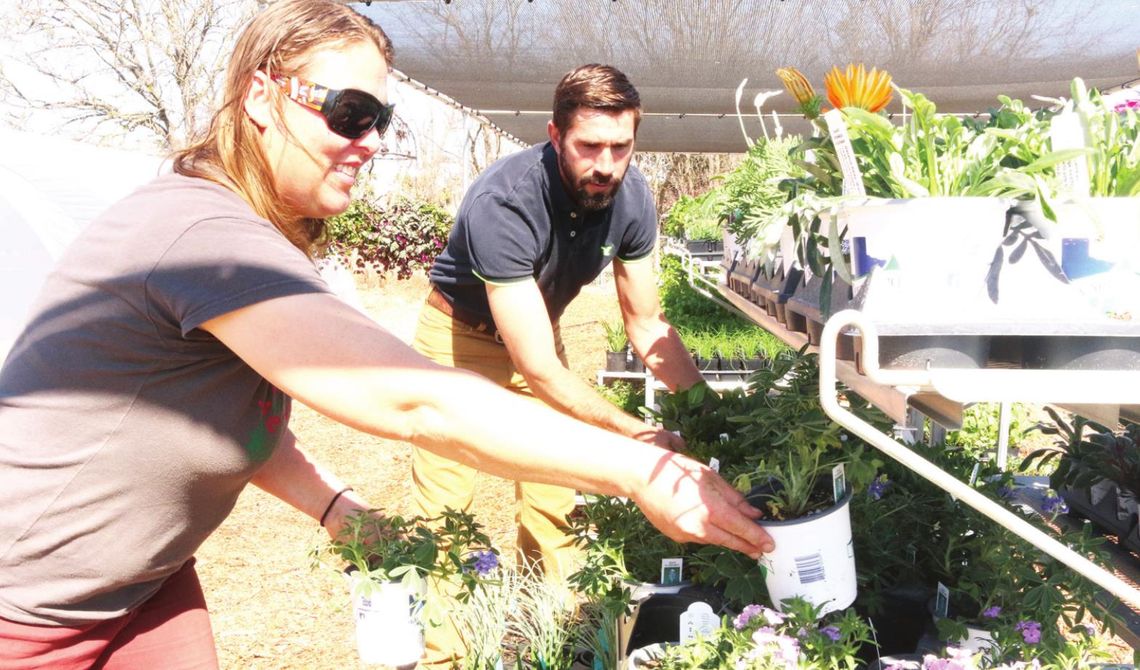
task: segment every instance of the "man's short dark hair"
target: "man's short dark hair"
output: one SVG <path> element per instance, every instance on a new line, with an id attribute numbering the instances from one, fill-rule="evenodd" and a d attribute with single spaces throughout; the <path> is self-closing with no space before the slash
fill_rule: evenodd
<path id="1" fill-rule="evenodd" d="M 641 115 L 641 103 L 639 93 L 622 72 L 611 66 L 596 64 L 587 64 L 579 67 L 566 74 L 555 89 L 553 104 L 553 121 L 560 133 L 565 133 L 575 112 L 581 107 L 617 112 L 633 109 L 634 113 L 635 133 L 639 124 Z"/>

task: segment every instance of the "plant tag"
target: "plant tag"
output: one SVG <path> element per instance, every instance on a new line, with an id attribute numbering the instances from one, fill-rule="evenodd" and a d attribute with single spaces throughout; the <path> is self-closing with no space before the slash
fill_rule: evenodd
<path id="1" fill-rule="evenodd" d="M 719 440 L 721 443 L 725 443 L 729 442 L 730 438 L 730 437 L 728 433 L 720 433 L 719 436 Z"/>
<path id="2" fill-rule="evenodd" d="M 846 196 L 865 196 L 866 194 L 862 176 L 849 137 L 846 124 L 839 110 L 834 109 L 822 115 L 827 124 L 843 177 L 842 194 Z"/>
<path id="3" fill-rule="evenodd" d="M 671 586 L 680 585 L 682 578 L 683 558 L 664 558 L 662 561 L 660 584 L 666 586 Z"/>
<path id="4" fill-rule="evenodd" d="M 698 636 L 707 636 L 713 633 L 720 625 L 719 619 L 714 613 L 710 605 L 704 602 L 693 602 L 680 616 L 679 639 L 682 644 L 691 640 Z"/>
<path id="5" fill-rule="evenodd" d="M 1050 139 L 1052 150 L 1057 151 L 1069 149 L 1086 149 L 1085 131 L 1080 115 L 1071 110 L 1066 110 L 1052 118 L 1050 124 Z M 1090 191 L 1090 180 L 1087 161 L 1083 155 L 1057 164 L 1055 170 L 1061 187 L 1074 195 L 1088 196 Z"/>
<path id="6" fill-rule="evenodd" d="M 714 471 L 719 473 L 719 469 L 720 463 L 718 458 L 712 457 L 709 462 L 708 467 Z"/>
<path id="7" fill-rule="evenodd" d="M 936 617 L 945 618 L 948 616 L 949 602 L 949 588 L 939 581 L 937 585 L 935 607 L 934 613 Z"/>
<path id="8" fill-rule="evenodd" d="M 980 470 L 980 463 L 976 462 L 973 467 L 969 479 L 969 484 L 972 488 L 975 484 Z"/>
<path id="9" fill-rule="evenodd" d="M 833 467 L 832 471 L 833 485 L 833 495 L 834 499 L 837 503 L 842 499 L 846 492 L 845 465 L 841 463 Z"/>

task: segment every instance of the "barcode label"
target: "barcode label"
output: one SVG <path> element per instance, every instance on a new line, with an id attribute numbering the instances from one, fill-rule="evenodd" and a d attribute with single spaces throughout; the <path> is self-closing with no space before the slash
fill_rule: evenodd
<path id="1" fill-rule="evenodd" d="M 800 584 L 807 584 L 825 580 L 825 574 L 822 556 L 818 554 L 795 558 L 796 568 Z"/>

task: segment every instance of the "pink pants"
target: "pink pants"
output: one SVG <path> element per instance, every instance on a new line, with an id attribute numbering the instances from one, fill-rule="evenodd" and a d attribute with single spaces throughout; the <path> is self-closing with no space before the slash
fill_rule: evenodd
<path id="1" fill-rule="evenodd" d="M 0 670 L 28 670 L 34 668 L 50 668 L 54 670 L 132 670 L 150 668 L 174 670 L 214 670 L 218 667 L 213 635 L 203 593 L 191 559 L 164 583 L 156 594 L 136 609 L 121 617 L 80 627 L 30 625 L 13 622 L 0 618 Z"/>

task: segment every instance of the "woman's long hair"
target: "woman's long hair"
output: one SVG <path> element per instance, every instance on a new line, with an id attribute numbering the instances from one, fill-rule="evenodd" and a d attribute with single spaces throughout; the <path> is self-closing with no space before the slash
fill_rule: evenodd
<path id="1" fill-rule="evenodd" d="M 379 50 L 390 68 L 393 57 L 391 42 L 381 28 L 346 6 L 330 0 L 282 0 L 272 4 L 250 22 L 238 39 L 227 70 L 221 106 L 215 113 L 206 132 L 174 156 L 173 169 L 179 174 L 208 179 L 233 190 L 247 201 L 256 213 L 274 224 L 289 241 L 308 255 L 324 234 L 324 220 L 302 217 L 278 196 L 269 162 L 262 149 L 259 129 L 244 111 L 244 102 L 255 72 L 291 74 L 303 69 L 309 57 L 318 50 L 354 43 L 373 43 Z"/>

